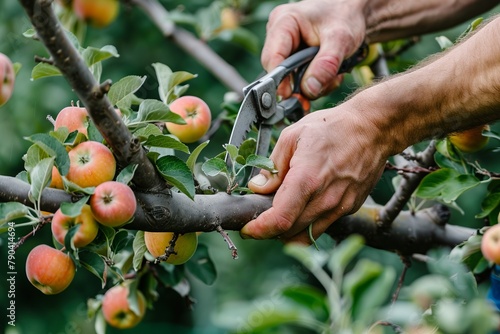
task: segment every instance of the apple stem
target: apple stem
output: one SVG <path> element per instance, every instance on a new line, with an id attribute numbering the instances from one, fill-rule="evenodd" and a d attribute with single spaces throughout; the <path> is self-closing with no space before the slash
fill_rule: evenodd
<path id="1" fill-rule="evenodd" d="M 54 118 L 50 115 L 47 115 L 46 118 L 49 122 L 51 122 L 53 126 L 55 126 L 55 122 Z"/>
<path id="2" fill-rule="evenodd" d="M 233 259 L 237 259 L 238 257 L 238 253 L 237 248 L 234 243 L 231 239 L 227 232 L 224 230 L 220 224 L 217 224 L 216 231 L 223 237 L 224 241 L 228 244 L 228 248 L 231 250 Z"/>

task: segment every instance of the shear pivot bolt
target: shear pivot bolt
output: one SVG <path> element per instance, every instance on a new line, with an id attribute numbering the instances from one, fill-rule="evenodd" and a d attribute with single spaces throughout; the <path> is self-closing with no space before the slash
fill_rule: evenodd
<path id="1" fill-rule="evenodd" d="M 273 100 L 271 94 L 267 92 L 264 92 L 261 98 L 261 103 L 264 108 L 267 109 L 271 108 Z"/>

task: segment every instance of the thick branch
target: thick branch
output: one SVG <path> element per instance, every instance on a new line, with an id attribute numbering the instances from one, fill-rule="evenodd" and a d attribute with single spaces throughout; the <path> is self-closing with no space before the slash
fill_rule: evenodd
<path id="1" fill-rule="evenodd" d="M 242 78 L 240 74 L 205 43 L 186 30 L 175 25 L 169 17 L 168 11 L 156 0 L 130 0 L 131 3 L 141 8 L 144 12 L 155 24 L 164 36 L 171 39 L 188 54 L 199 62 L 224 84 L 227 88 L 239 94 L 242 99 L 243 96 L 243 88 L 248 84 L 244 78 Z"/>
<path id="2" fill-rule="evenodd" d="M 219 226 L 226 230 L 240 230 L 246 223 L 272 206 L 272 197 L 260 195 L 252 195 L 238 196 L 219 193 L 212 195 L 196 195 L 194 202 L 182 194 L 174 193 L 170 195 L 157 193 L 146 193 L 135 191 L 138 203 L 134 221 L 124 227 L 128 229 L 152 231 L 167 231 L 183 233 L 198 231 L 212 232 Z M 442 246 L 452 247 L 466 240 L 475 233 L 474 229 L 448 225 L 449 213 L 445 206 L 436 206 L 413 213 L 406 211 L 402 212 L 387 229 L 379 226 L 376 219 L 381 206 L 365 204 L 357 213 L 343 218 L 331 225 L 327 233 L 335 239 L 341 240 L 351 234 L 360 234 L 365 237 L 367 245 L 377 248 L 392 251 L 397 250 L 402 254 L 425 253 L 432 248 Z M 29 184 L 12 177 L 0 176 L 0 202 L 16 201 L 27 205 L 31 205 L 28 199 Z M 73 202 L 79 199 L 59 189 L 46 188 L 43 192 L 40 209 L 54 213 L 62 202 Z"/>
<path id="3" fill-rule="evenodd" d="M 101 85 L 96 81 L 81 56 L 66 35 L 51 7 L 51 1 L 45 0 L 20 0 L 26 11 L 36 31 L 38 37 L 44 44 L 51 56 L 53 63 L 61 72 L 87 109 L 91 118 L 113 151 L 119 166 L 124 167 L 131 164 L 137 164 L 138 168 L 134 178 L 134 183 L 143 189 L 165 189 L 165 181 L 158 175 L 154 166 L 147 158 L 145 152 L 138 141 L 132 136 L 125 125 L 115 111 L 105 94 L 109 88 L 109 82 Z"/>

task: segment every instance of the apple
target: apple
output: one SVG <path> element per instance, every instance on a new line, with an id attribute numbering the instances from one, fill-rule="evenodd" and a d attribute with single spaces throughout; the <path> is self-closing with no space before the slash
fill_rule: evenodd
<path id="1" fill-rule="evenodd" d="M 97 27 L 103 27 L 107 26 L 113 22 L 116 18 L 118 14 L 119 10 L 119 0 L 73 0 L 73 9 L 77 17 L 82 20 L 89 21 L 93 25 Z"/>
<path id="2" fill-rule="evenodd" d="M 137 290 L 137 295 L 138 309 L 139 313 L 135 313 L 132 309 L 128 298 L 130 291 L 129 286 L 123 285 L 118 285 L 111 288 L 105 293 L 102 302 L 102 310 L 104 318 L 109 325 L 119 329 L 127 329 L 136 326 L 144 317 L 146 309 L 146 301 L 144 296 L 141 291 Z"/>
<path id="3" fill-rule="evenodd" d="M 170 111 L 180 115 L 185 120 L 186 124 L 176 124 L 168 122 L 166 123 L 166 127 L 169 132 L 177 137 L 181 141 L 185 143 L 192 143 L 197 141 L 203 137 L 210 127 L 211 121 L 211 113 L 207 104 L 201 99 L 195 96 L 182 96 L 173 101 L 169 106 Z"/>
<path id="4" fill-rule="evenodd" d="M 64 108 L 60 111 L 56 117 L 54 124 L 54 131 L 62 127 L 66 127 L 70 132 L 77 131 L 83 134 L 87 137 L 88 135 L 87 129 L 89 122 L 89 116 L 87 110 L 84 108 L 76 106 L 69 106 Z"/>
<path id="5" fill-rule="evenodd" d="M 238 11 L 233 8 L 227 7 L 226 7 L 221 10 L 220 17 L 221 23 L 220 27 L 217 31 L 230 30 L 235 29 L 239 27 L 240 17 L 240 13 L 239 15 Z"/>
<path id="6" fill-rule="evenodd" d="M 52 171 L 51 181 L 48 187 L 60 189 L 64 189 L 63 179 L 56 166 L 53 166 Z"/>
<path id="7" fill-rule="evenodd" d="M 133 217 L 137 206 L 134 193 L 128 185 L 115 181 L 108 181 L 101 184 L 96 187 L 94 193 L 90 198 L 89 204 L 95 219 L 104 226 L 117 227 L 129 222 Z"/>
<path id="8" fill-rule="evenodd" d="M 496 264 L 500 264 L 500 224 L 495 224 L 486 230 L 482 238 L 481 245 L 481 251 L 485 259 L 492 262 Z"/>
<path id="9" fill-rule="evenodd" d="M 113 180 L 116 169 L 116 161 L 110 149 L 102 143 L 94 141 L 86 141 L 79 144 L 69 151 L 70 166 L 66 178 L 70 181 L 81 187 L 94 187 L 104 182 Z"/>
<path id="10" fill-rule="evenodd" d="M 29 281 L 38 289 L 46 295 L 58 294 L 67 288 L 73 280 L 76 270 L 73 260 L 66 254 L 61 251 L 44 244 L 40 244 L 33 248 L 29 253 L 26 262 L 26 274 Z"/>
<path id="11" fill-rule="evenodd" d="M 182 264 L 188 261 L 196 251 L 198 243 L 198 237 L 196 232 L 189 232 L 191 233 L 180 234 L 175 242 L 174 251 L 175 253 L 169 255 L 166 262 L 176 265 Z M 174 232 L 152 232 L 146 231 L 144 234 L 145 243 L 148 250 L 151 255 L 157 258 L 165 254 L 165 250 L 169 245 L 174 235 Z"/>
<path id="12" fill-rule="evenodd" d="M 4 105 L 10 98 L 14 90 L 15 76 L 14 66 L 9 57 L 2 53 L 0 53 L 0 106 Z"/>
<path id="13" fill-rule="evenodd" d="M 482 125 L 467 130 L 450 134 L 448 138 L 453 145 L 461 151 L 465 153 L 474 153 L 479 151 L 485 147 L 489 141 L 489 137 L 483 136 L 482 132 L 486 130 L 487 132 L 490 128 L 489 125 Z"/>
<path id="14" fill-rule="evenodd" d="M 89 205 L 85 204 L 82 208 L 81 212 L 78 216 L 74 217 L 67 216 L 62 213 L 61 209 L 58 209 L 53 216 L 51 226 L 52 233 L 55 239 L 62 245 L 64 245 L 64 241 L 69 229 L 78 224 L 80 225 L 78 230 L 73 237 L 74 246 L 78 248 L 86 246 L 94 240 L 98 233 L 99 228 L 98 224 L 94 218 L 91 209 Z"/>

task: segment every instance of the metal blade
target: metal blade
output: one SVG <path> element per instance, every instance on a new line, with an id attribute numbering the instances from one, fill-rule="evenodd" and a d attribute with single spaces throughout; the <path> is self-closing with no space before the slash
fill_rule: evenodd
<path id="1" fill-rule="evenodd" d="M 258 122 L 258 116 L 253 104 L 251 94 L 247 94 L 247 95 L 243 101 L 235 121 L 228 144 L 235 145 L 233 146 L 239 147 L 247 137 L 248 132 L 251 130 L 252 126 Z M 225 160 L 228 167 L 231 162 L 228 154 L 226 154 Z"/>

